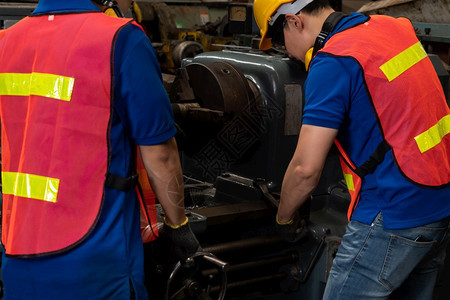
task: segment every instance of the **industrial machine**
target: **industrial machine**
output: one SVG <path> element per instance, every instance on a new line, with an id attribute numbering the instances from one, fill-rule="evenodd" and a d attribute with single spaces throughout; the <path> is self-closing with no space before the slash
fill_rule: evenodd
<path id="1" fill-rule="evenodd" d="M 331 153 L 320 184 L 310 202 L 302 208 L 301 215 L 309 230 L 303 239 L 293 244 L 285 242 L 275 233 L 275 212 L 284 172 L 294 151 L 300 129 L 303 100 L 302 86 L 306 76 L 303 64 L 280 55 L 267 55 L 257 50 L 245 51 L 225 51 L 203 53 L 192 59 L 186 59 L 178 71 L 169 91 L 179 131 L 177 139 L 180 148 L 186 191 L 185 200 L 192 227 L 208 257 L 210 252 L 214 260 L 196 257 L 197 262 L 185 267 L 170 263 L 170 254 L 164 247 L 164 241 L 158 240 L 147 245 L 147 266 L 150 294 L 157 299 L 219 299 L 224 295 L 228 299 L 320 299 L 324 288 L 328 271 L 346 225 L 346 208 L 350 200 L 342 182 L 342 176 L 336 152 Z"/>
<path id="2" fill-rule="evenodd" d="M 132 8 L 135 18 L 145 29 L 157 54 L 159 62 L 163 72 L 174 73 L 176 69 L 180 67 L 182 59 L 195 56 L 200 53 L 210 51 L 217 51 L 222 49 L 222 45 L 228 44 L 237 45 L 240 43 L 228 31 L 228 7 L 229 1 L 225 0 L 208 1 L 192 0 L 171 0 L 167 1 L 153 0 L 148 0 L 144 1 L 134 1 Z"/>

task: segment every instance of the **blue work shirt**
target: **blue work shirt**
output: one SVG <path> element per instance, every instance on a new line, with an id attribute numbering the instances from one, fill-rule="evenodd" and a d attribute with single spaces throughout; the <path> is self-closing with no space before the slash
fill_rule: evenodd
<path id="1" fill-rule="evenodd" d="M 47 300 L 76 299 L 130 299 L 130 281 L 136 293 L 136 299 L 147 299 L 147 293 L 144 284 L 144 268 L 142 240 L 140 234 L 140 226 L 139 203 L 134 190 L 127 192 L 106 188 L 104 201 L 99 220 L 95 228 L 81 244 L 73 249 L 58 255 L 22 259 L 3 256 L 2 270 L 6 299 L 43 299 Z M 142 30 L 130 23 L 120 31 L 114 48 L 114 96 L 112 125 L 110 138 L 111 146 L 111 157 L 110 172 L 126 177 L 131 173 L 131 158 L 134 144 L 143 145 L 159 144 L 173 137 L 176 133 L 171 106 L 162 82 L 161 73 L 156 56 L 149 40 Z M 33 14 L 41 14 L 78 11 L 100 11 L 90 0 L 41 0 Z"/>
<path id="2" fill-rule="evenodd" d="M 347 153 L 356 166 L 363 164 L 372 154 L 383 139 L 364 83 L 363 71 L 355 59 L 348 57 L 336 57 L 319 52 L 311 63 L 311 67 L 305 83 L 305 105 L 303 119 L 303 124 L 339 129 L 338 138 Z M 422 188 L 408 181 L 400 172 L 395 164 L 392 153 L 388 151 L 383 161 L 372 174 L 366 175 L 363 180 L 360 200 L 351 218 L 369 225 L 378 213 L 382 212 L 385 227 L 389 229 L 397 229 L 414 227 L 437 221 L 450 215 L 450 187 L 439 189 L 430 189 Z M 365 21 L 367 17 L 358 13 L 353 13 L 340 21 L 328 38 L 343 30 Z"/>

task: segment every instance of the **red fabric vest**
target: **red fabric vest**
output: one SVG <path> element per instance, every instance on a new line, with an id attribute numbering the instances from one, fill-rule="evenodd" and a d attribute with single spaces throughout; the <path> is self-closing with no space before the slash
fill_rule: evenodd
<path id="1" fill-rule="evenodd" d="M 347 217 L 349 221 L 360 198 L 360 194 L 362 183 L 362 179 L 354 171 L 356 168 L 343 148 L 336 138 L 335 143 L 340 153 L 340 162 L 342 169 L 345 182 L 346 182 L 347 188 L 351 197 L 351 201 L 347 213 Z"/>
<path id="2" fill-rule="evenodd" d="M 112 51 L 116 35 L 121 27 L 131 20 L 112 18 L 101 13 L 82 13 L 28 17 L 4 32 L 0 40 L 0 84 L 8 88 L 0 88 L 0 110 L 2 125 L 2 163 L 3 197 L 2 241 L 8 255 L 25 256 L 56 253 L 66 250 L 82 242 L 94 227 L 99 216 L 104 194 L 104 182 L 109 162 L 109 136 L 111 109 L 112 73 Z"/>
<path id="3" fill-rule="evenodd" d="M 369 21 L 332 36 L 321 51 L 336 56 L 345 56 L 355 58 L 363 69 L 366 87 L 383 136 L 392 149 L 395 161 L 402 174 L 412 182 L 425 187 L 440 187 L 450 183 L 450 114 L 440 82 L 432 64 L 416 36 L 410 21 L 404 18 L 395 18 L 384 16 L 372 16 Z M 355 190 L 351 191 L 353 207 L 349 207 L 349 219 L 358 200 L 361 179 L 351 172 L 355 167 L 342 148 L 338 145 L 346 163 L 341 163 L 345 173 L 352 173 Z M 347 184 L 352 179 L 347 176 Z"/>

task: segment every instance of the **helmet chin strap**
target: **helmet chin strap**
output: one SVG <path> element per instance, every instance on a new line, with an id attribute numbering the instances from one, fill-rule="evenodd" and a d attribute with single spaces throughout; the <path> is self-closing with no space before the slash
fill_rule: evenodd
<path id="1" fill-rule="evenodd" d="M 104 6 L 108 6 L 106 7 L 112 8 L 118 17 L 123 18 L 124 16 L 124 14 L 118 5 L 117 1 L 113 0 L 91 0 L 98 4 Z"/>

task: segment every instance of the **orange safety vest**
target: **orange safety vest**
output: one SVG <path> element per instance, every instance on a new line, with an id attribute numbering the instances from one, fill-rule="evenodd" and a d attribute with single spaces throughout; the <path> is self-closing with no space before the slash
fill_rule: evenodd
<path id="1" fill-rule="evenodd" d="M 450 181 L 450 111 L 446 102 L 442 87 L 432 64 L 417 37 L 409 20 L 404 18 L 397 19 L 386 16 L 372 16 L 367 22 L 341 32 L 331 37 L 320 52 L 338 56 L 352 57 L 359 63 L 364 72 L 364 77 L 370 100 L 386 144 L 391 148 L 396 164 L 403 175 L 412 182 L 422 187 L 437 188 L 447 185 Z M 360 177 L 355 172 L 355 167 L 341 146 L 336 143 L 342 155 L 341 164 L 352 199 L 348 214 L 349 220 L 358 200 L 362 183 Z M 386 36 L 390 36 L 389 43 L 384 42 Z"/>
<path id="2" fill-rule="evenodd" d="M 104 195 L 104 184 L 109 164 L 109 135 L 112 106 L 112 52 L 117 32 L 131 20 L 112 18 L 101 13 L 78 13 L 27 17 L 12 27 L 4 31 L 0 40 L 0 110 L 2 130 L 2 186 L 3 198 L 2 241 L 7 255 L 28 256 L 58 253 L 69 249 L 82 242 L 93 229 L 99 217 Z"/>

